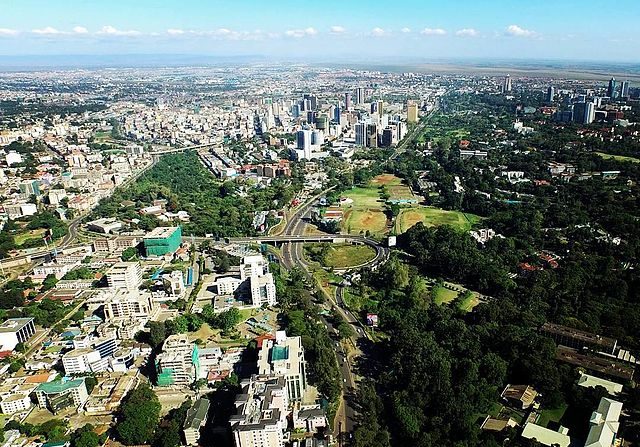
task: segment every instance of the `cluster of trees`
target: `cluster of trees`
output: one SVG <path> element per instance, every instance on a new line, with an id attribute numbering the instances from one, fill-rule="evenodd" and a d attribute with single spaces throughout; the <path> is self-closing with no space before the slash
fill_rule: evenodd
<path id="1" fill-rule="evenodd" d="M 40 437 L 47 442 L 60 442 L 70 440 L 67 434 L 68 430 L 68 422 L 61 419 L 51 419 L 41 424 L 21 423 L 15 420 L 11 420 L 4 426 L 4 430 L 17 430 L 21 433 L 29 437 Z M 87 446 L 77 446 L 80 447 L 89 447 Z"/>
<path id="2" fill-rule="evenodd" d="M 339 396 L 341 389 L 341 380 L 333 344 L 324 326 L 319 320 L 320 308 L 317 302 L 320 296 L 313 297 L 305 287 L 304 274 L 298 270 L 292 270 L 286 278 L 280 272 L 279 266 L 273 264 L 271 268 L 276 284 L 276 289 L 284 315 L 286 331 L 289 336 L 300 336 L 305 350 L 305 356 L 309 366 L 308 371 L 311 382 L 315 384 L 319 392 L 330 401 L 335 401 Z"/>
<path id="3" fill-rule="evenodd" d="M 21 226 L 16 222 L 9 220 L 0 232 L 0 258 L 5 258 L 9 256 L 9 252 L 18 248 L 33 248 L 45 245 L 44 236 L 50 241 L 58 239 L 66 235 L 68 225 L 51 212 L 46 210 L 38 213 L 31 217 L 27 218 L 21 220 Z M 42 236 L 35 237 L 26 239 L 18 246 L 14 237 L 23 231 L 37 230 L 42 228 L 47 232 Z"/>
<path id="4" fill-rule="evenodd" d="M 182 154 L 166 155 L 133 185 L 124 190 L 118 190 L 109 198 L 102 200 L 93 213 L 95 217 L 101 216 L 117 217 L 124 220 L 140 219 L 139 228 L 150 230 L 159 225 L 159 221 L 153 216 L 139 216 L 136 210 L 158 199 L 167 200 L 166 208 L 170 211 L 186 210 L 191 216 L 190 222 L 184 225 L 184 234 L 202 235 L 209 234 L 227 237 L 255 234 L 253 226 L 253 212 L 261 210 L 279 209 L 290 203 L 294 193 L 294 187 L 285 180 L 277 179 L 267 188 L 258 189 L 248 184 L 241 187 L 246 190 L 240 195 L 241 186 L 232 181 L 220 182 L 202 165 L 194 151 Z M 131 201 L 135 205 L 126 207 L 121 206 L 122 201 Z"/>

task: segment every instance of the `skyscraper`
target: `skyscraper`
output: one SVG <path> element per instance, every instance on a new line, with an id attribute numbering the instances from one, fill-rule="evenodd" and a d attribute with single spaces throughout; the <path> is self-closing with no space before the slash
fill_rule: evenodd
<path id="1" fill-rule="evenodd" d="M 410 123 L 416 123 L 418 120 L 418 108 L 417 104 L 411 102 L 407 104 L 407 122 Z"/>
<path id="2" fill-rule="evenodd" d="M 297 132 L 297 148 L 303 150 L 303 158 L 307 159 L 307 160 L 311 159 L 311 148 L 312 130 L 301 130 Z"/>
<path id="3" fill-rule="evenodd" d="M 355 124 L 355 142 L 357 146 L 366 146 L 366 130 L 367 126 L 366 123 L 360 122 Z"/>
<path id="4" fill-rule="evenodd" d="M 507 75 L 504 80 L 503 87 L 503 93 L 507 93 L 512 91 L 512 81 L 510 77 L 510 75 Z"/>
<path id="5" fill-rule="evenodd" d="M 620 93 L 622 98 L 629 98 L 629 81 L 627 80 L 628 81 L 623 81 L 621 84 Z"/>
<path id="6" fill-rule="evenodd" d="M 337 104 L 334 109 L 333 119 L 336 123 L 340 123 L 341 114 L 341 110 L 339 104 Z"/>
<path id="7" fill-rule="evenodd" d="M 381 116 L 383 115 L 384 111 L 384 104 L 383 100 L 379 100 L 377 103 L 377 113 Z"/>
<path id="8" fill-rule="evenodd" d="M 555 90 L 553 86 L 549 86 L 547 90 L 546 102 L 548 103 L 552 103 L 554 101 L 555 95 Z"/>
<path id="9" fill-rule="evenodd" d="M 360 87 L 356 89 L 356 105 L 360 105 L 364 104 L 365 100 L 365 89 Z"/>
<path id="10" fill-rule="evenodd" d="M 346 111 L 350 111 L 351 109 L 351 93 L 347 92 L 346 94 L 345 92 L 345 109 Z"/>
<path id="11" fill-rule="evenodd" d="M 611 99 L 615 99 L 617 96 L 617 84 L 616 79 L 612 77 L 609 82 L 608 87 L 608 95 Z"/>

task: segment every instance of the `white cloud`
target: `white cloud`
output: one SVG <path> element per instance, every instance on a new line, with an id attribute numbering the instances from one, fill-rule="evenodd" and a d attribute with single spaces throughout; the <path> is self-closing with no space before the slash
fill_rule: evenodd
<path id="1" fill-rule="evenodd" d="M 534 31 L 528 30 L 521 27 L 517 25 L 511 25 L 507 27 L 506 32 L 507 35 L 518 37 L 533 37 L 537 34 Z"/>
<path id="2" fill-rule="evenodd" d="M 424 28 L 420 33 L 424 35 L 433 36 L 433 35 L 438 36 L 446 35 L 446 31 L 444 29 L 440 28 Z"/>
<path id="3" fill-rule="evenodd" d="M 167 34 L 172 35 L 181 35 L 185 34 L 185 31 L 181 29 L 177 29 L 171 28 L 172 29 L 167 29 Z"/>
<path id="4" fill-rule="evenodd" d="M 142 34 L 140 31 L 132 30 L 120 30 L 110 25 L 106 25 L 101 28 L 102 29 L 95 34 L 101 35 L 116 36 L 138 36 Z"/>
<path id="5" fill-rule="evenodd" d="M 405 27 L 400 30 L 400 31 L 405 34 L 410 33 L 411 31 L 411 29 L 407 27 Z"/>
<path id="6" fill-rule="evenodd" d="M 471 28 L 466 28 L 456 31 L 456 35 L 458 36 L 467 37 L 474 37 L 478 36 L 478 32 L 475 29 Z"/>
<path id="7" fill-rule="evenodd" d="M 32 33 L 40 35 L 56 35 L 63 34 L 63 32 L 58 30 L 55 28 L 48 26 L 47 27 L 40 29 L 34 29 L 33 28 Z"/>
<path id="8" fill-rule="evenodd" d="M 346 30 L 343 26 L 333 25 L 335 26 L 331 26 L 330 31 L 333 34 L 341 34 L 346 32 Z"/>
<path id="9" fill-rule="evenodd" d="M 88 29 L 82 26 L 76 26 L 71 30 L 75 33 L 78 34 L 88 34 Z"/>
<path id="10" fill-rule="evenodd" d="M 13 36 L 18 34 L 18 31 L 16 30 L 5 28 L 0 28 L 0 36 Z"/>
<path id="11" fill-rule="evenodd" d="M 299 38 L 307 36 L 314 36 L 318 34 L 318 32 L 315 28 L 311 27 L 310 27 L 303 29 L 299 29 L 289 30 L 285 31 L 285 35 L 289 37 Z"/>
<path id="12" fill-rule="evenodd" d="M 384 29 L 378 27 L 371 29 L 371 35 L 375 37 L 380 37 L 384 36 L 388 34 Z"/>

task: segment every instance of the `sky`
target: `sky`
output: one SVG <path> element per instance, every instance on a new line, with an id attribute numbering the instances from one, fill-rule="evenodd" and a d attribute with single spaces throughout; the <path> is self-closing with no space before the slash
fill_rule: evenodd
<path id="1" fill-rule="evenodd" d="M 18 0 L 0 0 L 0 56 L 176 54 L 222 56 L 263 56 L 277 58 L 396 61 L 476 58 L 481 59 L 532 59 L 541 60 L 640 62 L 639 46 L 640 42 L 640 0 L 383 0 Z"/>

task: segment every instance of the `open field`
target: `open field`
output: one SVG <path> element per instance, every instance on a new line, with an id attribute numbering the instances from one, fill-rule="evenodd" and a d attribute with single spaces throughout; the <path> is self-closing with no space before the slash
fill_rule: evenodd
<path id="1" fill-rule="evenodd" d="M 380 192 L 378 188 L 379 187 L 372 186 L 368 187 L 356 187 L 343 193 L 342 196 L 350 199 L 354 202 L 348 206 L 362 208 L 383 208 L 384 203 L 380 196 Z"/>
<path id="2" fill-rule="evenodd" d="M 41 239 L 46 231 L 45 229 L 35 229 L 37 230 L 32 230 L 17 234 L 14 237 L 15 243 L 19 246 L 29 239 Z"/>
<path id="3" fill-rule="evenodd" d="M 417 199 L 413 193 L 410 188 L 404 185 L 395 185 L 387 187 L 391 200 L 404 200 Z"/>
<path id="4" fill-rule="evenodd" d="M 396 220 L 396 224 L 395 229 L 398 234 L 406 231 L 418 222 L 422 222 L 428 227 L 445 225 L 449 225 L 462 230 L 467 231 L 471 229 L 472 225 L 479 221 L 479 217 L 474 215 L 455 211 L 450 211 L 432 207 L 420 207 L 418 208 L 410 208 L 402 210 Z"/>
<path id="5" fill-rule="evenodd" d="M 435 289 L 434 298 L 434 304 L 439 305 L 449 303 L 457 298 L 458 292 L 449 289 L 441 286 L 440 286 Z"/>
<path id="6" fill-rule="evenodd" d="M 354 209 L 346 212 L 343 222 L 343 229 L 352 234 L 357 234 L 368 231 L 372 234 L 377 235 L 381 235 L 385 233 L 387 229 L 387 217 L 382 210 L 382 208 L 374 209 Z"/>
<path id="7" fill-rule="evenodd" d="M 376 252 L 372 247 L 365 245 L 339 244 L 327 244 L 316 243 L 312 244 L 305 244 L 305 249 L 319 254 L 327 246 L 327 251 L 321 263 L 326 267 L 339 268 L 337 269 L 352 267 L 361 265 L 375 258 Z"/>
<path id="8" fill-rule="evenodd" d="M 604 159 L 612 159 L 618 161 L 625 162 L 640 163 L 640 159 L 635 157 L 626 156 L 618 155 L 608 154 L 601 152 L 593 152 L 597 155 Z"/>
<path id="9" fill-rule="evenodd" d="M 370 185 L 378 186 L 382 185 L 391 186 L 395 186 L 402 185 L 402 179 L 398 177 L 393 174 L 382 174 L 377 176 L 371 180 Z"/>

